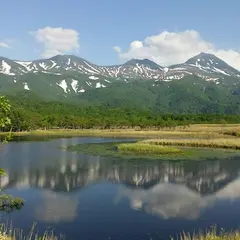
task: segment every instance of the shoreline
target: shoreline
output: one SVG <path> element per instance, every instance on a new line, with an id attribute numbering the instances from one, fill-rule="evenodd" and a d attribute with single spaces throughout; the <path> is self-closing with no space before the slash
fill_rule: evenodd
<path id="1" fill-rule="evenodd" d="M 195 125 L 190 125 L 189 127 L 185 128 L 178 127 L 174 128 L 156 129 L 98 129 L 57 129 L 37 130 L 17 132 L 11 132 L 11 135 L 15 137 L 28 136 L 73 136 L 71 137 L 80 136 L 78 137 L 85 136 L 114 137 L 134 137 L 139 138 L 143 137 L 150 138 L 156 138 L 160 137 L 163 138 L 167 137 L 192 138 L 220 138 L 218 137 L 230 138 L 237 137 L 237 133 L 240 132 L 240 125 L 233 124 L 227 124 L 226 126 L 214 124 L 204 125 L 197 124 Z M 7 136 L 10 132 L 0 132 L 0 136 Z"/>
<path id="2" fill-rule="evenodd" d="M 118 138 L 134 138 L 137 140 L 153 145 L 157 145 L 189 147 L 197 148 L 200 147 L 216 149 L 240 149 L 240 140 L 239 136 L 240 130 L 240 124 L 224 124 L 226 125 L 218 124 L 197 124 L 182 128 L 182 127 L 159 129 L 161 130 L 153 129 L 80 129 L 59 129 L 39 130 L 35 130 L 26 132 L 12 132 L 11 137 L 30 137 L 28 138 L 34 137 L 38 138 L 45 137 L 53 138 L 66 137 L 95 137 Z M 3 138 L 9 134 L 8 132 L 0 132 L 0 137 Z"/>

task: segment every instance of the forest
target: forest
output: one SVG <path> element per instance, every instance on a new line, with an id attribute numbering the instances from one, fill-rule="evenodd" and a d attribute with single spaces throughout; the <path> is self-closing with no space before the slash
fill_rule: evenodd
<path id="1" fill-rule="evenodd" d="M 121 128 L 135 128 L 137 127 L 142 129 L 153 128 L 159 129 L 164 128 L 173 128 L 177 126 L 187 126 L 191 124 L 204 123 L 216 123 L 220 124 L 233 123 L 240 123 L 240 115 L 218 114 L 180 114 L 162 113 L 150 109 L 127 107 L 110 107 L 102 105 L 85 105 L 83 106 L 69 103 L 62 101 L 45 101 L 35 96 L 23 95 L 10 96 L 6 96 L 11 106 L 8 116 L 11 121 L 11 127 L 12 131 L 29 131 L 39 129 L 54 129 L 58 128 L 65 129 L 87 129 L 96 128 L 100 129 Z M 1 127 L 1 131 L 9 131 L 10 127 Z"/>

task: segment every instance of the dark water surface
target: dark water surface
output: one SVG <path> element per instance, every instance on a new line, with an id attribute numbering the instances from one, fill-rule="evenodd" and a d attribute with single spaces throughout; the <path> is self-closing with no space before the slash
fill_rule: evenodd
<path id="1" fill-rule="evenodd" d="M 230 159 L 217 160 L 169 162 L 157 160 L 123 160 L 115 158 L 104 158 L 97 156 L 88 156 L 73 152 L 65 151 L 58 148 L 81 143 L 112 141 L 118 141 L 114 139 L 93 138 L 64 138 L 47 141 L 28 141 L 10 142 L 0 152 L 0 166 L 6 169 L 8 175 L 1 179 L 0 185 L 6 192 L 25 198 L 25 206 L 18 212 L 1 215 L 1 222 L 11 218 L 13 226 L 27 231 L 33 223 L 37 221 L 39 232 L 43 231 L 48 227 L 54 228 L 55 232 L 65 234 L 68 240 L 88 239 L 101 240 L 105 239 L 122 240 L 169 239 L 169 235 L 174 237 L 182 231 L 191 232 L 217 224 L 219 228 L 236 229 L 240 228 L 240 158 L 236 156 Z"/>

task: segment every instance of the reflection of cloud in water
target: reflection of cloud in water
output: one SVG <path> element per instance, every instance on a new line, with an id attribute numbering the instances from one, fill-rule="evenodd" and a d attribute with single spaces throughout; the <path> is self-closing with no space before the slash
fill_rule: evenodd
<path id="1" fill-rule="evenodd" d="M 212 207 L 217 200 L 235 200 L 240 199 L 240 178 L 231 183 L 221 190 L 211 195 L 206 196 L 202 196 L 196 192 L 190 189 L 183 185 L 177 184 L 163 183 L 158 184 L 153 187 L 149 189 L 130 189 L 123 187 L 119 192 L 119 196 L 127 197 L 129 199 L 131 207 L 134 209 L 141 209 L 146 212 L 150 214 L 157 215 L 165 219 L 172 218 L 195 219 L 199 218 L 202 211 L 207 208 Z"/>
<path id="2" fill-rule="evenodd" d="M 73 196 L 66 195 L 61 193 L 55 193 L 51 191 L 46 191 L 42 192 L 42 199 L 41 204 L 37 208 L 35 212 L 36 214 L 36 218 L 41 221 L 43 221 L 49 223 L 53 223 L 61 221 L 65 221 L 69 222 L 74 221 L 77 215 L 77 213 L 78 199 Z"/>
<path id="3" fill-rule="evenodd" d="M 147 190 L 140 189 L 142 190 L 134 189 L 136 190 L 124 189 L 120 191 L 120 196 L 125 196 L 129 198 L 131 207 L 135 209 L 141 209 L 148 213 L 161 216 L 161 217 L 166 219 L 171 218 L 175 218 L 196 219 L 199 215 L 201 209 L 207 206 L 212 202 L 211 198 L 207 198 L 205 199 L 195 192 L 189 189 L 183 185 L 179 185 L 171 184 L 165 183 L 167 184 L 159 184 L 152 188 Z"/>

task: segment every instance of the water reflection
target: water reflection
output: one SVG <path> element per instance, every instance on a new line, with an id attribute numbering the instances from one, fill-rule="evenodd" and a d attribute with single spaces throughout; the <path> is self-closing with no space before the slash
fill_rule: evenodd
<path id="1" fill-rule="evenodd" d="M 47 190 L 42 192 L 41 197 L 41 201 L 40 205 L 35 208 L 35 214 L 37 219 L 44 222 L 53 223 L 61 221 L 68 221 L 72 222 L 76 218 L 77 214 L 78 199 L 74 196 L 69 196 L 65 194 L 57 193 Z"/>
<path id="2" fill-rule="evenodd" d="M 146 232 L 157 232 L 162 227 L 167 230 L 166 222 L 174 220 L 182 222 L 169 222 L 172 230 L 166 233 L 173 235 L 172 231 L 183 231 L 182 221 L 196 222 L 197 229 L 203 226 L 200 217 L 205 216 L 204 224 L 217 224 L 222 218 L 214 217 L 213 210 L 220 212 L 229 211 L 229 214 L 225 213 L 226 218 L 233 219 L 235 213 L 237 218 L 240 213 L 235 210 L 231 210 L 234 202 L 240 201 L 240 162 L 239 156 L 231 159 L 208 161 L 196 161 L 169 162 L 156 160 L 146 161 L 141 159 L 134 161 L 83 155 L 72 152 L 63 151 L 58 147 L 85 142 L 100 142 L 105 140 L 101 138 L 97 139 L 87 138 L 76 138 L 72 139 L 62 139 L 45 142 L 23 142 L 17 143 L 13 142 L 7 145 L 0 154 L 0 165 L 6 169 L 7 175 L 0 179 L 0 187 L 26 199 L 26 204 L 21 212 L 11 216 L 22 227 L 35 221 L 39 221 L 45 224 L 56 224 L 55 228 L 59 226 L 61 233 L 65 228 L 67 236 L 74 231 L 78 236 L 69 239 L 78 239 L 91 230 L 90 226 L 93 227 L 99 239 L 106 239 L 107 235 L 101 238 L 103 233 L 123 233 L 122 225 L 131 219 L 131 230 L 125 226 L 126 231 L 140 234 L 137 239 L 144 239 L 140 235 Z M 27 222 L 22 224 L 22 216 Z M 211 222 L 205 220 L 210 218 Z"/>
<path id="3" fill-rule="evenodd" d="M 55 191 L 69 192 L 78 190 L 91 184 L 106 181 L 114 183 L 121 183 L 130 188 L 139 188 L 146 189 L 155 187 L 163 183 L 172 183 L 165 186 L 163 190 L 170 188 L 175 185 L 186 187 L 188 190 L 204 195 L 214 194 L 238 178 L 240 169 L 240 161 L 232 159 L 230 165 L 228 160 L 204 162 L 206 161 L 196 162 L 180 162 L 146 161 L 142 160 L 126 161 L 115 159 L 102 158 L 93 156 L 84 156 L 72 153 L 61 151 L 64 157 L 57 160 L 47 159 L 42 159 L 40 164 L 34 162 L 34 158 L 26 166 L 25 155 L 21 164 L 21 158 L 17 160 L 18 162 L 17 168 L 9 162 L 9 165 L 5 167 L 7 175 L 0 179 L 0 184 L 1 188 L 43 188 Z"/>

